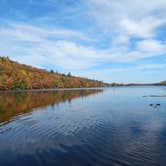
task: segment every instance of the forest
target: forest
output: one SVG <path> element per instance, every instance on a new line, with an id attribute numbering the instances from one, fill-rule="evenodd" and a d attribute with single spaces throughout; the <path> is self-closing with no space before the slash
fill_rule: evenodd
<path id="1" fill-rule="evenodd" d="M 109 84 L 105 83 L 102 81 L 94 80 L 87 78 L 83 78 L 74 76 L 69 72 L 68 74 L 64 74 L 56 72 L 52 70 L 49 71 L 30 66 L 13 61 L 8 57 L 0 57 L 0 90 L 13 90 L 24 89 L 22 90 L 29 89 L 35 89 L 56 88 L 81 88 L 86 87 L 84 88 L 94 87 L 98 87 L 109 86 Z"/>

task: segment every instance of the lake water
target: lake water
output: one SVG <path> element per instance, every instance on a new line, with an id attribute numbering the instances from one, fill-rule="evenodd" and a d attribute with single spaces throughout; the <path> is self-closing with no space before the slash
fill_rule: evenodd
<path id="1" fill-rule="evenodd" d="M 84 166 L 99 166 L 110 165 L 117 166 L 121 165 L 142 166 L 146 165 L 151 166 L 166 166 L 166 98 L 159 95 L 166 95 L 166 87 L 159 87 L 120 87 L 116 88 L 92 89 L 56 91 L 4 93 L 0 92 L 0 166 L 8 166 L 12 165 L 19 166 L 53 165 L 62 166 L 64 165 L 75 166 L 79 165 Z M 156 95 L 154 98 L 150 95 Z M 161 104 L 157 106 L 154 104 Z"/>

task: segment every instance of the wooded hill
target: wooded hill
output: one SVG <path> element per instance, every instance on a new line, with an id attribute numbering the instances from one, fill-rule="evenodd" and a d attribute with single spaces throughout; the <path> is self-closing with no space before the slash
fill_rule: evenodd
<path id="1" fill-rule="evenodd" d="M 166 85 L 166 81 L 162 81 L 164 82 L 157 83 L 157 85 Z"/>
<path id="2" fill-rule="evenodd" d="M 93 87 L 97 87 L 108 86 L 110 85 L 101 81 L 84 78 L 73 76 L 70 73 L 66 74 L 61 74 L 53 71 L 53 70 L 49 71 L 42 69 L 37 68 L 23 64 L 18 64 L 20 63 L 11 60 L 7 57 L 0 57 L 0 90 L 5 90 L 26 89 L 33 89 L 54 88 L 72 88 Z"/>

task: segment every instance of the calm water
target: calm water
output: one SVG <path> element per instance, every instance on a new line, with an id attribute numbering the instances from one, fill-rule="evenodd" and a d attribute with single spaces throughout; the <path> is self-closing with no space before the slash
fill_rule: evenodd
<path id="1" fill-rule="evenodd" d="M 166 95 L 166 87 L 121 87 L 119 88 L 111 88 L 91 90 L 83 90 L 32 92 L 6 93 L 0 93 L 0 166 L 16 165 L 17 166 L 55 165 L 59 166 L 64 165 L 75 166 L 79 165 L 84 166 L 98 166 L 111 165 L 115 166 L 124 165 L 146 165 L 150 166 L 157 165 L 166 166 L 166 97 L 149 97 L 152 95 Z M 155 108 L 149 104 L 161 104 Z"/>

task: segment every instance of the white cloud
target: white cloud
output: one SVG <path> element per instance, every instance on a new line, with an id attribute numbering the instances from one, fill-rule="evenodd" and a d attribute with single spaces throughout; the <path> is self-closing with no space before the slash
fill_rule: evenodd
<path id="1" fill-rule="evenodd" d="M 5 55 L 7 54 L 15 59 L 20 61 L 23 63 L 28 63 L 31 65 L 39 66 L 46 63 L 53 65 L 55 64 L 63 69 L 85 69 L 100 64 L 111 61 L 118 62 L 130 62 L 137 59 L 149 57 L 156 56 L 160 55 L 161 53 L 165 53 L 165 45 L 160 43 L 155 40 L 145 40 L 138 42 L 135 50 L 130 50 L 128 46 L 124 43 L 129 43 L 129 39 L 125 36 L 120 36 L 114 39 L 114 44 L 111 48 L 103 49 L 97 49 L 93 47 L 81 45 L 68 39 L 68 37 L 75 37 L 79 38 L 84 35 L 73 31 L 72 30 L 72 34 L 69 30 L 55 30 L 42 28 L 35 26 L 27 24 L 20 23 L 11 23 L 9 27 L 5 29 L 0 29 L 0 36 L 4 43 L 0 43 L 1 52 Z M 61 39 L 51 40 L 49 39 L 54 36 L 60 36 L 67 39 Z"/>
<path id="2" fill-rule="evenodd" d="M 117 35 L 116 37 L 115 35 L 112 39 L 113 46 L 114 44 L 115 46 L 118 45 L 128 45 L 130 41 L 129 42 L 129 37 L 125 35 Z"/>
<path id="3" fill-rule="evenodd" d="M 165 45 L 160 42 L 156 40 L 148 39 L 149 40 L 145 40 L 138 42 L 137 43 L 137 47 L 140 51 L 144 51 L 155 52 L 153 51 L 158 52 L 160 53 L 161 51 L 161 53 L 165 52 L 166 46 L 166 45 Z"/>
<path id="4" fill-rule="evenodd" d="M 86 2 L 86 3 L 89 9 L 89 15 L 92 15 L 100 26 L 111 35 L 111 34 L 115 33 L 116 34 L 126 35 L 144 38 L 148 37 L 152 37 L 155 36 L 155 30 L 166 22 L 166 12 L 165 14 L 166 6 L 166 1 L 164 0 L 154 0 L 150 1 L 140 0 L 139 1 L 129 0 L 90 0 Z"/>
<path id="5" fill-rule="evenodd" d="M 161 53 L 165 53 L 165 45 L 155 40 L 143 40 L 138 42 L 136 49 L 130 50 L 129 45 L 129 38 L 126 36 L 117 36 L 114 41 L 114 45 L 112 47 L 104 49 L 98 49 L 93 47 L 82 45 L 70 40 L 75 37 L 82 40 L 86 40 L 83 34 L 76 31 L 67 30 L 63 30 L 48 28 L 43 28 L 35 26 L 29 24 L 17 23 L 12 22 L 8 28 L 4 29 L 0 28 L 0 37 L 4 42 L 0 44 L 0 48 L 3 55 L 7 54 L 15 59 L 20 61 L 23 63 L 28 63 L 31 65 L 39 66 L 46 63 L 52 65 L 58 66 L 63 69 L 86 69 L 93 66 L 107 62 L 130 62 L 138 59 L 160 55 Z M 61 37 L 50 41 L 50 39 L 55 36 L 56 37 L 60 36 Z"/>
<path id="6" fill-rule="evenodd" d="M 89 38 L 84 34 L 78 31 L 69 30 L 69 29 L 58 28 L 54 27 L 55 28 L 42 27 L 29 24 L 20 22 L 7 22 L 8 26 L 0 29 L 0 36 L 1 38 L 5 38 L 6 36 L 10 36 L 10 40 L 16 40 L 34 42 L 40 42 L 44 39 L 53 38 L 69 38 L 67 39 L 76 38 L 82 40 L 87 40 L 91 41 L 91 39 Z"/>
<path id="7" fill-rule="evenodd" d="M 143 38 L 154 37 L 155 35 L 154 31 L 157 27 L 161 26 L 164 22 L 164 20 L 161 20 L 157 18 L 152 17 L 148 17 L 146 18 L 147 17 L 143 18 L 142 19 L 137 21 L 138 20 L 125 19 L 121 20 L 121 28 L 122 33 L 125 33 L 130 36 Z"/>

